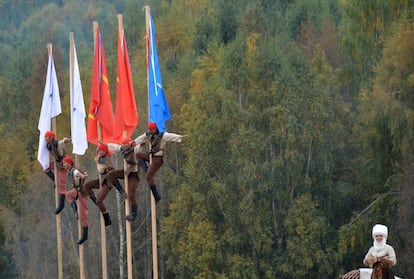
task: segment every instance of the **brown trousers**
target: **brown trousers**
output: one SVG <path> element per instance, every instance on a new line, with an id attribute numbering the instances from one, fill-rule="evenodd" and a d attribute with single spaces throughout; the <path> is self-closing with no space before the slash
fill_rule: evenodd
<path id="1" fill-rule="evenodd" d="M 107 196 L 109 192 L 112 188 L 112 183 L 110 187 L 106 178 L 103 181 L 101 190 L 98 195 L 97 200 L 97 205 L 102 213 L 106 213 L 107 209 L 104 203 L 104 201 Z M 92 195 L 92 189 L 99 189 L 99 179 L 95 179 L 87 182 L 84 185 L 85 190 L 88 195 Z"/>
<path id="2" fill-rule="evenodd" d="M 131 172 L 128 176 L 128 187 L 127 196 L 132 206 L 133 205 L 137 205 L 136 194 L 136 193 L 140 179 L 139 180 L 138 172 Z M 112 185 L 114 180 L 117 179 L 124 179 L 124 169 L 120 169 L 116 170 L 113 170 L 109 171 L 108 176 L 108 185 Z"/>
<path id="3" fill-rule="evenodd" d="M 88 201 L 89 195 L 88 195 L 83 191 L 79 191 L 78 193 L 77 189 L 72 189 L 66 192 L 66 198 L 69 203 L 70 203 L 76 200 L 76 197 L 78 197 L 78 201 L 79 208 L 78 212 L 80 217 L 82 227 L 88 227 Z"/>
<path id="4" fill-rule="evenodd" d="M 57 176 L 58 192 L 59 194 L 63 194 L 63 196 L 66 192 L 66 186 L 67 174 L 67 170 L 63 168 L 59 168 L 59 165 L 57 168 Z M 50 164 L 49 168 L 48 168 L 43 171 L 45 173 L 49 173 L 47 172 L 52 171 L 54 174 L 54 162 L 52 161 L 51 160 Z"/>
<path id="5" fill-rule="evenodd" d="M 146 173 L 146 179 L 148 183 L 149 186 L 156 185 L 155 183 L 155 179 L 154 179 L 156 172 L 160 169 L 163 164 L 163 157 L 161 156 L 152 156 L 151 161 L 151 163 Z M 139 161 L 140 160 L 150 161 L 149 154 L 144 152 L 138 152 L 136 153 L 136 157 Z"/>

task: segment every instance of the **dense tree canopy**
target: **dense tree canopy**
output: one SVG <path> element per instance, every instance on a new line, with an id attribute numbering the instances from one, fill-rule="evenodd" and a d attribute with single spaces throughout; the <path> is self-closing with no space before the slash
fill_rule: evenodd
<path id="1" fill-rule="evenodd" d="M 413 230 L 414 90 L 414 5 L 413 1 L 307 0 L 183 0 L 65 1 L 16 1 L 0 0 L 0 97 L 0 143 L 2 154 L 0 165 L 0 278 L 41 277 L 44 273 L 56 278 L 56 241 L 53 188 L 37 163 L 38 133 L 37 127 L 45 82 L 47 59 L 46 44 L 52 43 L 61 96 L 63 113 L 57 118 L 57 135 L 70 135 L 69 110 L 69 32 L 74 32 L 85 101 L 89 101 L 93 54 L 92 22 L 99 23 L 105 47 L 113 103 L 116 80 L 117 14 L 123 15 L 140 123 L 134 135 L 142 134 L 147 120 L 145 20 L 144 5 L 150 4 L 154 18 L 159 59 L 166 94 L 173 120 L 167 122 L 167 130 L 188 135 L 181 144 L 169 144 L 164 164 L 156 178 L 164 199 L 158 204 L 160 278 L 335 278 L 349 270 L 362 267 L 362 259 L 372 243 L 371 228 L 376 223 L 386 224 L 390 231 L 388 242 L 396 249 L 398 261 L 395 272 L 405 278 L 412 273 Z M 139 204 L 138 217 L 133 226 L 134 271 L 141 277 L 152 278 L 151 233 L 149 191 L 143 174 L 137 196 Z M 64 274 L 75 278 L 78 274 L 77 227 L 69 211 L 63 211 Z M 99 210 L 91 203 L 89 216 L 91 227 L 87 250 L 88 278 L 98 278 L 101 271 L 99 235 Z M 122 252 L 118 227 L 114 224 L 107 228 L 108 250 Z M 115 252 L 107 257 L 110 277 L 118 278 L 122 267 Z M 94 146 L 90 144 L 86 155 L 82 156 L 82 165 L 92 176 L 96 173 L 93 162 Z M 122 207 L 111 193 L 107 203 L 113 212 Z M 123 222 L 124 212 L 118 211 L 119 222 Z M 117 165 L 123 162 L 116 156 Z"/>

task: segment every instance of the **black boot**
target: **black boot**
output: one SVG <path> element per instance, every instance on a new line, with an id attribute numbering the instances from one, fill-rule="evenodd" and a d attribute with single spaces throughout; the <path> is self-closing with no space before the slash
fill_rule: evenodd
<path id="1" fill-rule="evenodd" d="M 59 214 L 64 208 L 65 202 L 65 195 L 63 194 L 59 194 L 59 202 L 58 206 L 55 210 L 55 214 Z"/>
<path id="2" fill-rule="evenodd" d="M 55 188 L 55 184 L 54 181 L 55 183 L 54 172 L 50 171 L 49 171 L 45 174 L 54 182 L 51 184 L 53 188 Z"/>
<path id="3" fill-rule="evenodd" d="M 154 197 L 156 202 L 160 201 L 161 200 L 161 196 L 157 190 L 156 185 L 150 185 L 150 188 L 152 193 Z"/>
<path id="4" fill-rule="evenodd" d="M 76 219 L 78 219 L 78 212 L 77 205 L 76 201 L 72 201 L 74 202 L 71 202 L 71 206 L 72 208 Z"/>
<path id="5" fill-rule="evenodd" d="M 126 200 L 126 194 L 122 186 L 118 180 L 116 178 L 113 182 L 113 185 L 120 194 L 124 200 L 125 198 Z"/>
<path id="6" fill-rule="evenodd" d="M 103 213 L 103 215 L 105 226 L 108 226 L 112 224 L 109 213 L 107 212 L 108 213 Z"/>
<path id="7" fill-rule="evenodd" d="M 131 214 L 126 216 L 126 220 L 130 221 L 134 221 L 137 215 L 137 205 L 131 205 Z"/>
<path id="8" fill-rule="evenodd" d="M 54 182 L 55 181 L 54 174 L 54 172 L 53 171 L 49 171 L 45 174 Z"/>
<path id="9" fill-rule="evenodd" d="M 81 239 L 78 240 L 77 244 L 79 244 L 79 245 L 83 243 L 87 240 L 88 236 L 88 227 L 82 227 L 82 235 Z"/>
<path id="10" fill-rule="evenodd" d="M 95 205 L 97 205 L 97 199 L 93 191 L 90 195 L 90 198 Z"/>
<path id="11" fill-rule="evenodd" d="M 143 160 L 140 160 L 139 163 L 139 165 L 144 171 L 146 173 L 148 169 L 147 161 Z"/>

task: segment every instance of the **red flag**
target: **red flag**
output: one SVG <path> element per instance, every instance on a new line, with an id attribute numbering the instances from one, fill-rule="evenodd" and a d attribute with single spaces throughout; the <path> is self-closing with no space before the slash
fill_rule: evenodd
<path id="1" fill-rule="evenodd" d="M 88 141 L 98 146 L 98 122 L 101 126 L 101 140 L 104 142 L 111 142 L 113 139 L 113 131 L 115 124 L 110 93 L 105 57 L 104 49 L 99 30 L 97 27 L 96 35 L 94 57 L 94 64 L 93 69 L 90 102 L 88 117 L 88 122 L 87 137 Z"/>
<path id="2" fill-rule="evenodd" d="M 134 131 L 137 125 L 139 120 L 136 105 L 130 68 L 128 51 L 127 48 L 126 39 L 123 30 L 118 33 L 118 62 L 117 75 L 116 98 L 115 132 L 116 138 L 120 140 L 126 136 L 130 137 Z"/>

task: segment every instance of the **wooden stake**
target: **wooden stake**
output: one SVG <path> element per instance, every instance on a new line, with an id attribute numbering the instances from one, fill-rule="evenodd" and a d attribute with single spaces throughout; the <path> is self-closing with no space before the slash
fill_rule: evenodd
<path id="1" fill-rule="evenodd" d="M 61 214 L 56 214 L 56 222 L 57 238 L 58 270 L 58 277 L 59 279 L 63 279 L 63 267 L 62 260 L 63 262 L 62 251 L 62 227 Z M 58 178 L 57 165 L 55 160 L 54 159 L 55 189 L 55 200 L 56 208 L 58 207 L 59 201 L 58 182 Z M 52 127 L 52 131 L 56 131 L 56 120 L 54 116 L 51 123 Z M 52 55 L 52 45 L 50 42 L 47 46 L 48 50 L 48 56 Z"/>
<path id="2" fill-rule="evenodd" d="M 108 278 L 107 265 L 107 258 L 106 253 L 107 255 L 106 248 L 106 230 L 103 215 L 104 214 L 100 214 L 101 234 L 101 250 L 102 270 L 102 277 L 103 279 L 107 279 Z M 94 45 L 94 51 L 96 51 L 97 46 L 98 42 L 96 42 L 96 36 L 98 27 L 98 23 L 96 21 L 94 22 L 93 23 Z M 100 124 L 98 121 L 98 139 L 102 141 L 102 137 Z M 101 190 L 101 184 L 100 186 L 100 192 Z"/>
<path id="3" fill-rule="evenodd" d="M 153 277 L 154 279 L 158 279 L 158 260 L 157 251 L 157 233 L 156 212 L 156 204 L 155 199 L 152 194 L 150 194 L 151 198 L 151 212 L 152 234 L 152 242 L 153 264 Z M 149 6 L 145 6 L 146 16 L 146 33 L 147 37 L 150 33 L 149 32 L 150 8 Z M 147 65 L 149 65 L 149 63 L 148 59 L 150 59 L 149 54 L 148 44 L 146 44 L 147 46 Z M 149 87 L 149 81 L 148 70 L 147 72 L 147 83 Z M 152 156 L 150 153 L 150 165 L 152 162 Z M 149 105 L 148 107 L 148 115 L 149 113 Z M 148 37 L 147 40 L 149 39 Z"/>
<path id="4" fill-rule="evenodd" d="M 70 82 L 72 86 L 70 87 L 74 88 L 74 79 L 73 81 L 74 73 L 74 62 L 75 50 L 74 37 L 74 33 L 70 32 L 69 36 L 70 46 L 70 61 L 71 69 L 70 67 L 71 74 L 69 75 L 73 78 L 70 81 Z M 79 263 L 80 275 L 80 279 L 85 279 L 84 257 L 84 247 L 83 245 L 79 245 Z M 82 231 L 81 218 L 78 218 L 78 234 L 80 240 L 82 233 Z M 78 202 L 76 201 L 78 205 L 78 216 L 82 216 L 82 210 L 83 210 Z M 79 160 L 78 155 L 75 155 L 75 165 L 78 166 L 79 164 Z M 74 100 L 74 96 L 72 95 L 71 100 Z M 71 92 L 71 94 L 75 93 Z"/>

